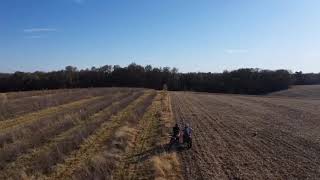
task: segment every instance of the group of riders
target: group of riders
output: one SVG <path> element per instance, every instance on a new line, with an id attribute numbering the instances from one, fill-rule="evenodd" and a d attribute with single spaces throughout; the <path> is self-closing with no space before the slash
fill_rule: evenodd
<path id="1" fill-rule="evenodd" d="M 185 145 L 186 145 L 187 148 L 191 148 L 192 146 L 192 134 L 193 130 L 190 126 L 189 124 L 185 124 L 183 128 L 180 127 L 179 124 L 175 124 L 175 125 L 172 129 L 172 135 L 170 140 L 169 147 L 170 148 L 174 145 L 180 145 L 178 146 Z"/>

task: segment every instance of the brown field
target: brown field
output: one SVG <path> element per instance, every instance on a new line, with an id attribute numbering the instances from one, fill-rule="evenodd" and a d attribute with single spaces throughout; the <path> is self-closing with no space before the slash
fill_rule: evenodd
<path id="1" fill-rule="evenodd" d="M 0 120 L 0 179 L 133 179 L 138 177 L 159 178 L 175 177 L 180 175 L 173 173 L 168 173 L 161 163 L 164 162 L 172 167 L 179 167 L 175 153 L 168 155 L 160 155 L 165 151 L 163 145 L 167 140 L 167 134 L 172 123 L 170 108 L 168 92 L 130 88 L 93 88 L 89 89 L 59 90 L 6 93 L 1 93 Z"/>
<path id="2" fill-rule="evenodd" d="M 320 99 L 316 98 L 317 91 L 312 87 L 313 96 L 307 94 L 299 88 L 287 91 L 291 93 L 280 92 L 266 96 L 251 96 L 180 92 L 171 92 L 132 88 L 102 88 L 1 93 L 0 101 L 0 179 L 156 179 L 160 180 L 165 179 L 320 179 Z M 188 150 L 166 152 L 165 148 L 168 141 L 168 135 L 175 120 L 181 124 L 189 122 L 194 130 L 192 149 Z"/>
<path id="3" fill-rule="evenodd" d="M 294 86 L 291 88 L 287 90 L 277 92 L 269 94 L 272 96 L 280 96 L 284 97 L 301 98 L 316 99 L 320 99 L 320 85 L 302 85 L 298 86 Z"/>
<path id="4" fill-rule="evenodd" d="M 268 97 L 229 95 L 224 95 L 200 93 L 193 93 L 175 92 L 171 94 L 172 106 L 176 120 L 181 123 L 190 123 L 194 130 L 194 145 L 191 151 L 184 151 L 180 153 L 180 158 L 185 179 L 320 179 L 320 100 L 282 97 Z"/>

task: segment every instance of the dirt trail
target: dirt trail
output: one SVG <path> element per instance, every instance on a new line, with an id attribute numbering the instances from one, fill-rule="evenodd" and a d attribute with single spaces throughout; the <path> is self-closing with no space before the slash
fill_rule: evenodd
<path id="1" fill-rule="evenodd" d="M 299 109 L 284 107 L 273 106 L 258 101 L 254 102 L 249 99 L 217 95 L 186 93 L 172 93 L 172 104 L 176 120 L 179 122 L 187 122 L 191 124 L 194 129 L 194 145 L 192 150 L 180 153 L 181 158 L 185 175 L 185 179 L 307 179 L 305 178 L 318 179 L 320 176 L 319 164 L 320 156 L 320 146 L 315 140 L 309 136 L 297 136 L 291 124 L 299 122 L 300 116 L 292 116 L 289 114 L 304 112 L 303 108 Z M 310 123 L 301 123 L 302 129 L 318 129 L 320 121 L 318 124 L 310 127 Z M 319 111 L 317 117 L 320 117 Z M 308 133 L 302 131 L 299 133 Z"/>

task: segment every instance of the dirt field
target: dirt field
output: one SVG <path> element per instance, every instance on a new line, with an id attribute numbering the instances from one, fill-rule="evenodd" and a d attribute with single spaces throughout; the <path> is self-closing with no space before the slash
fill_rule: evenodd
<path id="1" fill-rule="evenodd" d="M 163 146 L 167 141 L 167 134 L 173 122 L 168 93 L 159 91 L 129 88 L 93 88 L 89 89 L 60 90 L 24 92 L 0 94 L 1 99 L 0 114 L 1 118 L 0 125 L 0 179 L 136 179 L 142 177 L 146 179 L 162 178 L 167 179 L 179 179 L 178 171 L 180 166 L 175 153 L 166 154 Z"/>
<path id="2" fill-rule="evenodd" d="M 140 179 L 259 179 L 320 179 L 320 99 L 315 98 L 289 97 L 281 95 L 255 96 L 228 95 L 201 93 L 156 91 L 152 90 L 129 88 L 94 88 L 88 89 L 37 91 L 0 94 L 0 179 Z M 194 128 L 193 147 L 189 150 L 175 150 L 168 152 L 165 147 L 169 139 L 168 135 L 175 121 L 182 124 L 188 122 Z"/>
<path id="3" fill-rule="evenodd" d="M 300 179 L 320 179 L 320 100 L 282 97 L 267 97 L 197 93 L 183 92 L 172 92 L 171 95 L 172 106 L 175 119 L 180 123 L 190 123 L 194 130 L 194 134 L 193 138 L 194 144 L 192 150 L 179 152 L 179 156 L 182 164 L 182 171 L 185 179 Z"/>
<path id="4" fill-rule="evenodd" d="M 287 90 L 277 92 L 269 94 L 272 96 L 280 96 L 284 97 L 301 98 L 316 99 L 320 99 L 320 85 L 302 85 L 298 86 L 294 86 Z"/>

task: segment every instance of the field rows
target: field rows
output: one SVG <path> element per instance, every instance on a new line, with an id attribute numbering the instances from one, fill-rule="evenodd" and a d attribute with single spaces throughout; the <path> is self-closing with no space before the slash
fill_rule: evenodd
<path id="1" fill-rule="evenodd" d="M 171 128 L 174 123 L 171 116 L 169 95 L 163 92 L 158 94 L 139 122 L 136 129 L 137 131 L 132 135 L 131 140 L 133 144 L 127 148 L 127 149 L 117 168 L 114 179 L 181 179 L 180 174 L 180 165 L 177 159 L 176 153 L 168 153 L 166 147 L 168 140 L 168 133 L 171 132 Z"/>
<path id="2" fill-rule="evenodd" d="M 149 134 L 154 128 L 158 131 L 162 131 L 160 124 L 159 114 L 161 114 L 160 105 L 161 99 L 159 94 L 151 90 L 122 88 L 88 89 L 71 90 L 75 93 L 61 91 L 37 92 L 14 96 L 6 103 L 7 107 L 15 102 L 23 102 L 31 105 L 45 99 L 58 97 L 57 102 L 34 108 L 19 114 L 20 110 L 10 118 L 3 119 L 0 123 L 0 179 L 20 179 L 24 178 L 31 179 L 106 179 L 132 179 L 133 175 L 120 176 L 120 170 L 123 166 L 128 153 L 140 146 L 141 139 L 148 137 L 148 148 L 156 148 L 156 138 L 160 138 L 165 134 L 157 137 L 155 133 Z M 155 172 L 154 166 L 145 167 L 146 172 Z M 143 161 L 152 164 L 151 155 L 149 160 Z M 164 97 L 168 97 L 168 93 L 162 93 Z M 148 150 L 144 148 L 139 150 Z"/>
<path id="3" fill-rule="evenodd" d="M 166 135 L 170 129 L 169 125 L 164 131 L 163 126 L 161 109 L 169 109 L 170 103 L 163 104 L 164 97 L 169 98 L 168 93 L 164 92 L 160 94 L 156 91 L 140 89 L 99 89 L 94 92 L 87 93 L 69 101 L 64 100 L 57 104 L 40 107 L 34 111 L 27 112 L 22 115 L 0 121 L 0 179 L 120 179 L 136 179 L 142 176 L 149 177 L 144 179 L 152 179 L 151 177 L 156 177 L 155 172 L 163 172 L 165 167 L 156 166 L 153 160 L 163 158 L 160 154 L 164 152 L 164 146 L 167 140 Z M 128 163 L 127 158 L 132 152 L 139 153 L 150 152 L 148 148 L 155 149 L 161 146 L 161 151 L 144 156 L 149 157 L 142 162 L 143 166 Z M 179 168 L 176 155 L 173 159 L 170 155 L 166 155 L 164 162 L 171 164 L 175 169 Z M 166 168 L 166 173 L 157 175 L 163 177 L 178 176 Z M 118 170 L 125 166 L 135 170 L 125 174 Z M 34 96 L 35 101 L 49 95 L 45 93 Z M 173 122 L 171 118 L 167 120 L 171 127 Z M 55 92 L 55 94 L 63 95 L 63 92 Z M 24 95 L 21 100 L 29 97 Z M 19 102 L 19 98 L 13 100 Z"/>
<path id="4" fill-rule="evenodd" d="M 196 93 L 172 93 L 173 108 L 176 121 L 183 123 L 190 123 L 194 129 L 194 145 L 191 152 L 181 152 L 180 157 L 183 165 L 184 179 L 305 179 L 309 178 L 314 179 L 318 179 L 320 175 L 319 164 L 320 166 L 319 125 L 320 112 L 316 110 L 320 109 L 320 102 L 297 99 L 242 96 L 215 95 Z"/>
<path id="5" fill-rule="evenodd" d="M 81 103 L 77 102 L 73 104 L 63 105 L 60 107 L 54 107 L 53 112 L 51 107 L 43 113 L 43 111 L 36 112 L 30 114 L 33 116 L 24 116 L 14 120 L 10 120 L 2 122 L 5 127 L 2 126 L 2 130 L 0 134 L 0 146 L 5 147 L 13 143 L 18 140 L 22 140 L 25 141 L 27 137 L 34 136 L 35 129 L 40 133 L 46 133 L 57 130 L 62 130 L 71 126 L 77 123 L 77 121 L 81 121 L 102 108 L 111 104 L 113 100 L 117 100 L 118 96 L 109 96 L 97 98 L 90 99 L 90 102 Z"/>
<path id="6" fill-rule="evenodd" d="M 93 89 L 56 90 L 42 92 L 14 93 L 6 94 L 6 99 L 0 108 L 0 179 L 161 179 L 320 179 L 320 100 L 315 99 L 292 98 L 276 96 L 251 96 L 180 92 L 172 92 L 125 88 L 99 88 Z M 175 121 L 182 125 L 189 123 L 193 129 L 193 145 L 192 149 L 166 151 L 166 145 L 169 140 L 169 134 Z"/>
<path id="7" fill-rule="evenodd" d="M 45 91 L 41 92 L 41 95 L 32 96 L 31 92 L 21 98 L 6 99 L 4 95 L 0 99 L 0 120 L 5 120 L 9 118 L 13 118 L 19 116 L 32 112 L 68 103 L 72 103 L 74 101 L 87 99 L 91 97 L 102 96 L 108 93 L 111 93 L 117 91 L 121 91 L 121 89 L 117 89 L 113 88 L 107 89 L 108 88 L 102 89 L 94 89 L 90 90 L 86 89 L 79 89 L 62 91 L 60 90 Z"/>
<path id="8" fill-rule="evenodd" d="M 45 144 L 44 147 L 58 147 L 58 145 L 63 146 L 64 140 L 66 140 L 61 137 L 69 138 L 74 137 L 75 142 L 71 141 L 72 143 L 76 143 L 76 140 L 80 140 L 84 137 L 84 133 L 88 132 L 94 121 L 103 111 L 99 110 L 104 107 L 111 112 L 115 109 L 111 104 L 113 100 L 116 101 L 124 97 L 124 95 L 120 96 L 114 96 L 113 98 L 109 98 L 109 101 L 100 101 L 104 103 L 100 107 L 95 104 L 97 106 L 89 106 L 87 110 L 91 109 L 92 111 L 80 112 L 83 114 L 74 114 L 64 118 L 59 121 L 56 121 L 52 124 L 46 127 L 47 123 L 39 127 L 40 129 L 35 133 L 25 133 L 22 137 L 24 138 L 15 141 L 10 144 L 6 144 L 1 150 L 0 153 L 7 156 L 0 159 L 6 160 L 6 165 L 9 160 L 14 160 L 14 157 L 25 152 L 30 148 L 33 148 L 33 156 L 35 152 L 42 153 L 46 153 L 52 155 L 52 157 L 55 157 L 53 153 L 50 154 L 49 151 L 45 151 L 46 148 L 41 147 L 42 144 Z M 56 140 L 62 140 L 60 144 L 56 144 L 52 142 L 58 142 Z M 35 150 L 39 145 L 41 148 Z M 24 164 L 18 163 L 13 164 L 23 165 Z M 20 151 L 13 151 L 14 148 Z M 80 115 L 85 115 L 82 119 Z M 37 126 L 40 124 L 36 123 L 35 125 Z M 42 168 L 46 168 L 43 164 Z M 64 151 L 68 150 L 65 147 Z M 44 152 L 40 150 L 44 149 Z M 50 159 L 50 156 L 46 157 Z M 29 163 L 29 169 L 31 166 Z M 10 169 L 14 169 L 11 166 Z M 107 115 L 106 113 L 102 115 Z"/>
<path id="9" fill-rule="evenodd" d="M 120 128 L 123 124 L 128 122 L 128 120 L 133 121 L 138 121 L 141 116 L 138 111 L 141 109 L 144 113 L 144 108 L 149 104 L 144 102 L 150 97 L 152 102 L 152 95 L 146 94 L 141 97 L 137 99 L 130 104 L 114 116 L 111 117 L 110 122 L 103 123 L 100 128 L 96 130 L 94 134 L 86 139 L 86 140 L 77 151 L 73 154 L 71 154 L 71 157 L 65 160 L 64 164 L 60 164 L 54 172 L 50 176 L 49 174 L 49 179 L 58 179 L 70 177 L 71 178 L 80 173 L 86 171 L 81 171 L 81 169 L 86 168 L 89 160 L 103 150 L 105 145 L 108 140 L 112 140 L 113 136 L 118 128 Z M 80 171 L 79 173 L 75 173 L 76 171 Z M 87 174 L 87 176 L 91 174 Z"/>

